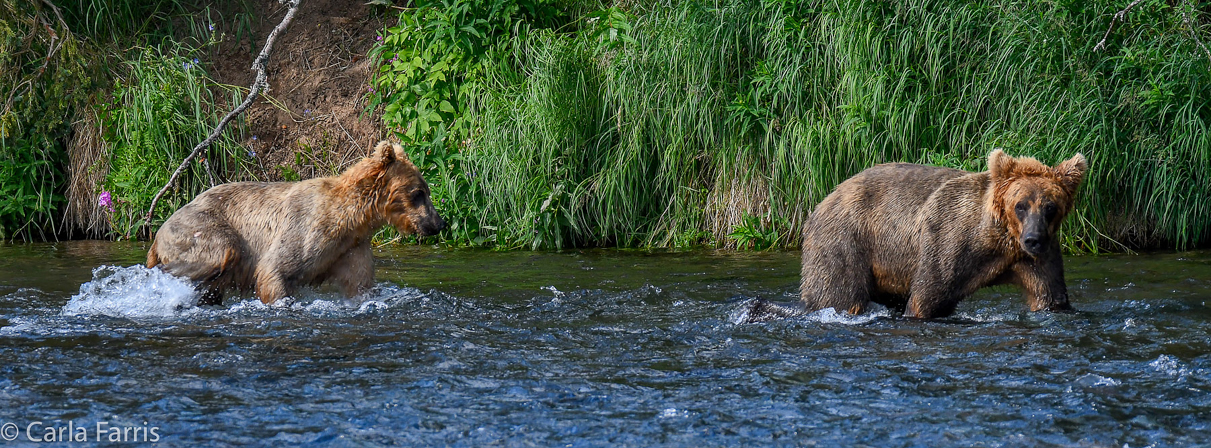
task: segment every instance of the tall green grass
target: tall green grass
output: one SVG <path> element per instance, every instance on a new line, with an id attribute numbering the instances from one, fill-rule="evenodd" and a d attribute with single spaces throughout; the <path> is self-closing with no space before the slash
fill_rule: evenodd
<path id="1" fill-rule="evenodd" d="M 1121 5 L 1096 2 L 914 0 L 898 2 L 860 1 L 721 0 L 712 2 L 658 2 L 587 15 L 561 26 L 504 34 L 511 51 L 461 81 L 467 138 L 413 146 L 416 153 L 432 152 L 435 144 L 458 155 L 428 169 L 445 212 L 470 231 L 454 235 L 465 243 L 494 242 L 505 247 L 734 245 L 740 237 L 766 236 L 772 245 L 795 246 L 805 217 L 838 182 L 878 162 L 907 161 L 981 170 L 994 147 L 1054 164 L 1081 151 L 1092 167 L 1064 234 L 1065 247 L 1076 252 L 1159 246 L 1186 248 L 1205 245 L 1211 232 L 1211 65 L 1190 33 L 1211 41 L 1210 11 L 1156 2 L 1139 5 L 1110 35 L 1106 52 L 1092 51 Z M 1186 28 L 1180 12 L 1190 14 L 1197 29 Z M 599 33 L 608 15 L 615 33 Z"/>
<path id="2" fill-rule="evenodd" d="M 84 234 L 94 236 L 112 229 L 111 237 L 134 237 L 151 198 L 192 147 L 207 135 L 217 119 L 216 103 L 225 103 L 218 96 L 237 93 L 233 87 L 220 85 L 206 77 L 202 62 L 225 34 L 252 41 L 251 6 L 245 2 L 184 3 L 177 0 L 62 0 L 40 1 L 0 0 L 0 107 L 0 239 L 49 239 Z M 207 160 L 168 196 L 152 227 L 203 188 L 240 172 L 243 150 L 227 135 L 208 154 Z M 101 138 L 74 138 L 85 134 Z"/>
<path id="3" fill-rule="evenodd" d="M 109 226 L 118 238 L 133 239 L 146 224 L 157 226 L 200 192 L 235 175 L 248 159 L 235 136 L 241 132 L 242 122 L 226 130 L 198 163 L 192 165 L 184 181 L 163 198 L 152 223 L 143 223 L 143 217 L 157 191 L 166 184 L 170 175 L 198 142 L 207 137 L 224 112 L 215 108 L 216 100 L 213 91 L 222 88 L 209 78 L 199 60 L 190 56 L 198 51 L 166 43 L 160 46 L 141 49 L 126 61 L 110 102 L 102 107 L 100 123 L 110 156 L 109 171 L 101 188 L 110 194 Z M 225 102 L 233 105 L 242 99 L 236 88 L 228 88 L 231 97 Z"/>

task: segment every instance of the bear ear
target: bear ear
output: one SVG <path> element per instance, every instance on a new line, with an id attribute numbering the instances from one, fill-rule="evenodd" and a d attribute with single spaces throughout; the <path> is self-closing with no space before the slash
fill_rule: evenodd
<path id="1" fill-rule="evenodd" d="M 393 146 L 397 148 L 400 145 L 393 145 L 385 141 L 381 141 L 376 146 L 371 154 L 371 158 L 385 165 L 390 163 L 396 159 L 396 152 Z"/>
<path id="2" fill-rule="evenodd" d="M 1088 162 L 1082 154 L 1078 153 L 1071 158 L 1059 164 L 1053 168 L 1055 173 L 1066 190 L 1070 193 L 1074 193 L 1082 182 L 1084 175 L 1088 169 Z"/>
<path id="3" fill-rule="evenodd" d="M 402 146 L 397 143 L 392 143 L 392 150 L 394 154 L 395 159 L 406 162 L 411 163 L 405 151 Z"/>
<path id="4" fill-rule="evenodd" d="M 997 180 L 1009 178 L 1017 161 L 1012 157 L 1007 155 L 1002 150 L 998 148 L 991 153 L 988 158 L 988 167 L 992 178 Z"/>

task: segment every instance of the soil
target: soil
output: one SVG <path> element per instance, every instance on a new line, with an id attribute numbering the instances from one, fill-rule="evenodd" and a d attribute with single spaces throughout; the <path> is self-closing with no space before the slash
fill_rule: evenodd
<path id="1" fill-rule="evenodd" d="M 358 1 L 336 0 L 304 0 L 285 32 L 277 37 L 267 64 L 269 90 L 245 112 L 246 130 L 243 143 L 252 153 L 258 164 L 250 175 L 260 181 L 296 180 L 335 174 L 363 156 L 385 136 L 378 111 L 366 111 L 368 85 L 372 68 L 367 55 L 384 23 L 383 11 Z M 255 74 L 250 68 L 254 57 L 261 49 L 270 31 L 280 23 L 288 8 L 274 1 L 250 0 L 252 33 L 237 33 L 235 29 L 219 30 L 226 37 L 214 53 L 208 67 L 211 77 L 220 83 L 246 87 L 251 85 Z"/>

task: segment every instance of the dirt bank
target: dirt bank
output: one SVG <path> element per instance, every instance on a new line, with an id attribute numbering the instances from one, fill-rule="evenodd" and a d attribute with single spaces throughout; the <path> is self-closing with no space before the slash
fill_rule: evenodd
<path id="1" fill-rule="evenodd" d="M 243 144 L 253 152 L 258 163 L 253 174 L 261 180 L 294 180 L 334 174 L 363 155 L 384 135 L 377 115 L 365 112 L 367 83 L 372 68 L 366 56 L 383 24 L 383 16 L 362 3 L 337 0 L 305 0 L 286 32 L 279 36 L 267 65 L 270 90 L 246 112 L 247 134 Z M 214 54 L 210 67 L 210 75 L 220 83 L 249 87 L 254 77 L 250 67 L 255 52 L 259 52 L 266 36 L 281 20 L 288 8 L 274 1 L 258 0 L 255 4 L 252 38 L 226 39 Z M 254 52 L 249 52 L 249 39 L 254 44 Z"/>

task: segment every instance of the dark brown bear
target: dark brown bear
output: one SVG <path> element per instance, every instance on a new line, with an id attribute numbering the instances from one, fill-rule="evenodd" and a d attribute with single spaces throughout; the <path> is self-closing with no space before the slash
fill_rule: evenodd
<path id="1" fill-rule="evenodd" d="M 904 315 L 923 319 L 952 315 L 958 303 L 983 286 L 1012 283 L 1021 287 L 1031 310 L 1070 310 L 1057 232 L 1066 214 L 1072 209 L 1078 188 L 1089 165 L 1080 153 L 1052 168 L 1032 158 L 1013 158 L 996 149 L 988 158 L 988 172 L 972 173 L 954 169 L 902 163 L 875 165 L 842 183 L 818 205 L 803 228 L 801 300 L 809 312 L 829 307 L 854 314 L 867 310 L 871 301 L 904 311 Z M 753 310 L 776 316 L 779 310 Z"/>
<path id="2" fill-rule="evenodd" d="M 220 304 L 224 288 L 254 289 L 262 302 L 268 304 L 293 293 L 298 286 L 334 281 L 346 296 L 358 295 L 373 285 L 373 268 L 370 239 L 374 231 L 389 223 L 403 234 L 433 235 L 446 225 L 434 209 L 427 184 L 399 146 L 381 142 L 371 154 L 339 175 L 296 182 L 242 182 L 219 185 L 201 194 L 173 214 L 158 231 L 147 256 L 147 265 L 200 282 L 201 304 Z"/>

